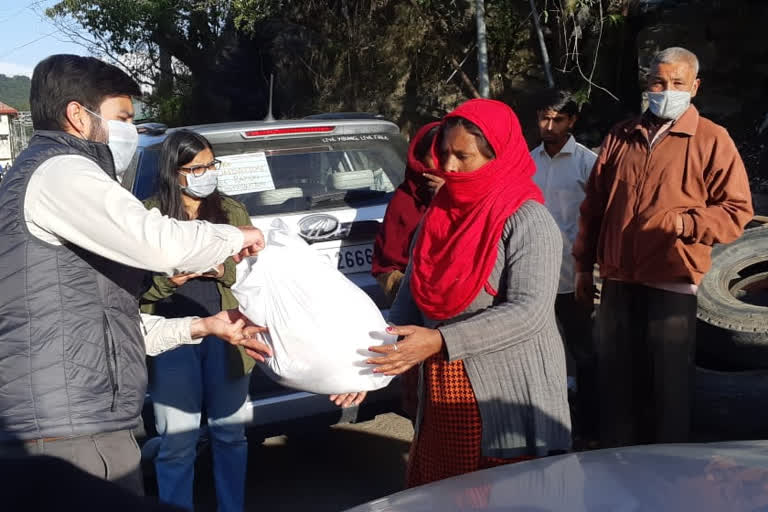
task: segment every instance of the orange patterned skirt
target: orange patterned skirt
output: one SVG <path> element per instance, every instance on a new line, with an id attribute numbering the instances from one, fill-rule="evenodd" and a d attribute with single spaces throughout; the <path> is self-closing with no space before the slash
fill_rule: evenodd
<path id="1" fill-rule="evenodd" d="M 422 409 L 422 419 L 417 436 L 412 443 L 408 463 L 406 482 L 408 488 L 482 469 L 533 459 L 529 456 L 509 459 L 482 456 L 482 422 L 476 398 L 462 361 L 447 362 L 442 354 L 437 354 L 424 361 L 424 389 Z"/>

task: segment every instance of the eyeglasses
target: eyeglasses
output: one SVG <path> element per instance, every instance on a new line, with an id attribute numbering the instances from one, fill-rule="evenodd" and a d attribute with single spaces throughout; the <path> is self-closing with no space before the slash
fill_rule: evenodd
<path id="1" fill-rule="evenodd" d="M 213 170 L 221 170 L 221 161 L 216 159 L 206 164 L 184 167 L 180 167 L 179 170 L 185 172 L 189 173 L 196 177 L 199 177 L 203 175 L 208 171 Z"/>

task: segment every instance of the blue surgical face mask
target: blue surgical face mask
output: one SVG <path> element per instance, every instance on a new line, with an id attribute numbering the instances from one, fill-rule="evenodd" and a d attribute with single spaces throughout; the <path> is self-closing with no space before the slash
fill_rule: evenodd
<path id="1" fill-rule="evenodd" d="M 661 119 L 668 120 L 678 120 L 688 108 L 691 101 L 691 92 L 687 91 L 666 90 L 661 92 L 647 92 L 648 103 L 648 110 Z"/>

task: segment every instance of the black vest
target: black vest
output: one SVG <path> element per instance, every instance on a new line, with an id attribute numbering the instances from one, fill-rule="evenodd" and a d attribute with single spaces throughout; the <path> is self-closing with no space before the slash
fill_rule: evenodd
<path id="1" fill-rule="evenodd" d="M 115 175 L 111 153 L 106 145 L 82 140 L 60 132 L 38 132 L 7 174 L 0 187 L 0 440 L 74 436 L 132 428 L 137 425 L 146 390 L 145 346 L 140 327 L 138 297 L 146 287 L 146 273 L 108 260 L 71 244 L 56 246 L 45 243 L 29 233 L 24 219 L 24 201 L 30 177 L 43 162 L 60 155 L 78 155 L 92 160 L 114 179 Z M 66 166 L 52 171 L 66 173 Z"/>

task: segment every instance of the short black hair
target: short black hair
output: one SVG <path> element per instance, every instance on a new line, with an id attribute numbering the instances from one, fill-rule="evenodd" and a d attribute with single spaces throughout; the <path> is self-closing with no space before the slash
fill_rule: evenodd
<path id="1" fill-rule="evenodd" d="M 76 101 L 95 113 L 106 98 L 116 96 L 142 96 L 139 84 L 123 71 L 115 66 L 92 57 L 85 57 L 74 55 L 60 54 L 51 56 L 38 63 L 34 70 L 31 82 L 30 99 L 32 121 L 35 130 L 63 130 L 66 125 L 66 107 L 72 101 Z"/>
<path id="2" fill-rule="evenodd" d="M 579 107 L 573 98 L 573 94 L 569 91 L 560 89 L 544 89 L 538 96 L 535 103 L 537 112 L 548 111 L 553 111 L 569 115 L 577 115 L 579 112 Z"/>

